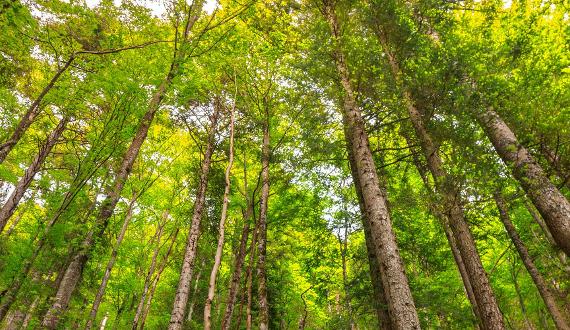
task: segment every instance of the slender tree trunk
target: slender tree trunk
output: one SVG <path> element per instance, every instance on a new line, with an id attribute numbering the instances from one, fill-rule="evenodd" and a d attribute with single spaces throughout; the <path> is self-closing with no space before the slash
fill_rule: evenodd
<path id="1" fill-rule="evenodd" d="M 136 309 L 135 315 L 132 326 L 133 330 L 137 329 L 141 315 L 142 315 L 143 309 L 152 280 L 152 277 L 155 271 L 156 263 L 161 247 L 160 243 L 164 227 L 168 220 L 169 215 L 169 211 L 165 210 L 162 216 L 163 224 L 159 223 L 155 237 L 156 237 L 156 245 L 152 256 L 150 265 L 146 275 L 143 290 L 140 297 L 139 302 Z"/>
<path id="2" fill-rule="evenodd" d="M 67 208 L 76 195 L 68 193 L 64 198 L 64 200 L 58 209 L 45 226 L 41 235 L 39 232 L 32 240 L 33 243 L 40 235 L 40 237 L 32 254 L 28 259 L 24 261 L 21 272 L 17 274 L 10 287 L 4 295 L 0 305 L 0 321 L 3 320 L 11 306 L 15 300 L 20 289 L 31 269 L 34 262 L 39 255 L 47 241 L 47 236 L 50 230 L 55 224 L 61 215 Z M 100 189 L 95 196 L 89 209 L 88 214 L 89 215 L 96 205 L 96 196 L 100 193 Z M 56 281 L 57 286 L 59 286 L 60 281 Z"/>
<path id="3" fill-rule="evenodd" d="M 350 328 L 353 329 L 355 326 L 352 309 L 350 292 L 348 282 L 347 254 L 348 252 L 348 229 L 349 225 L 348 220 L 345 220 L 344 233 L 344 237 L 340 237 L 340 232 L 337 237 L 339 242 L 339 247 L 341 254 L 342 277 L 343 281 L 343 286 L 345 293 L 345 297 L 344 297 L 346 312 L 348 315 L 350 324 Z"/>
<path id="4" fill-rule="evenodd" d="M 197 297 L 198 290 L 201 276 L 205 267 L 205 260 L 202 260 L 202 263 L 200 268 L 196 276 L 194 287 L 193 286 L 192 299 L 190 305 L 188 309 L 187 320 L 190 324 L 192 320 L 194 308 Z"/>
<path id="5" fill-rule="evenodd" d="M 235 305 L 237 295 L 241 277 L 242 269 L 246 254 L 247 242 L 249 236 L 250 220 L 252 210 L 250 202 L 244 216 L 244 223 L 238 253 L 234 265 L 234 271 L 232 275 L 226 307 L 222 322 L 221 329 L 224 330 L 229 330 L 231 325 L 232 316 Z"/>
<path id="6" fill-rule="evenodd" d="M 267 216 L 269 192 L 270 185 L 269 176 L 270 150 L 269 115 L 269 111 L 267 102 L 265 102 L 265 119 L 263 127 L 262 163 L 262 186 L 260 202 L 260 213 L 258 229 L 259 230 L 258 247 L 257 277 L 258 281 L 259 316 L 259 330 L 267 330 L 269 326 L 269 310 L 267 292 L 266 257 L 267 233 Z"/>
<path id="7" fill-rule="evenodd" d="M 27 329 L 28 325 L 32 318 L 39 301 L 39 297 L 35 297 L 32 303 L 29 307 L 22 323 L 21 329 Z"/>
<path id="8" fill-rule="evenodd" d="M 65 116 L 60 120 L 58 124 L 50 134 L 34 159 L 30 165 L 26 170 L 23 176 L 16 185 L 14 190 L 0 211 L 0 233 L 2 232 L 9 219 L 13 214 L 32 181 L 34 177 L 39 171 L 45 160 L 58 141 L 71 117 Z"/>
<path id="9" fill-rule="evenodd" d="M 62 313 L 64 312 L 78 282 L 81 277 L 82 271 L 89 258 L 90 253 L 97 238 L 102 236 L 114 211 L 115 207 L 118 202 L 125 183 L 131 171 L 142 145 L 145 140 L 152 122 L 169 85 L 170 85 L 175 73 L 175 60 L 166 77 L 157 89 L 153 95 L 148 108 L 140 123 L 134 138 L 124 156 L 119 170 L 115 177 L 115 183 L 106 194 L 107 196 L 103 202 L 98 216 L 95 222 L 95 226 L 87 235 L 69 267 L 48 311 L 42 322 L 42 326 L 52 329 L 56 328 Z"/>
<path id="10" fill-rule="evenodd" d="M 166 268 L 169 257 L 170 256 L 177 237 L 180 230 L 177 228 L 174 233 L 169 247 L 161 262 L 161 263 L 154 279 L 150 290 L 148 296 L 143 312 L 140 318 L 139 325 L 140 323 L 139 329 L 144 329 L 144 325 L 151 306 L 153 297 L 154 297 L 154 293 L 158 284 L 160 280 L 161 275 L 165 268 Z"/>
<path id="11" fill-rule="evenodd" d="M 360 110 L 357 106 L 355 96 L 350 82 L 347 64 L 340 43 L 340 29 L 334 8 L 329 0 L 325 0 L 324 14 L 329 24 L 334 44 L 334 58 L 342 87 L 344 91 L 344 104 L 342 110 L 344 129 L 348 147 L 352 149 L 359 181 L 361 186 L 366 216 L 370 224 L 370 228 L 379 264 L 386 299 L 392 324 L 395 329 L 419 329 L 420 325 L 404 268 L 398 249 L 389 214 L 386 197 L 380 187 L 380 183 L 370 148 L 368 137 Z"/>
<path id="12" fill-rule="evenodd" d="M 24 115 L 20 120 L 17 127 L 8 140 L 1 144 L 0 145 L 0 164 L 2 163 L 10 152 L 19 141 L 29 127 L 40 112 L 40 105 L 43 99 L 53 87 L 63 73 L 67 70 L 74 60 L 75 56 L 71 55 L 64 65 L 59 68 L 50 81 L 44 88 L 40 94 L 29 107 Z"/>
<path id="13" fill-rule="evenodd" d="M 527 330 L 534 330 L 535 328 L 531 321 L 529 319 L 527 313 L 527 309 L 522 296 L 518 282 L 518 273 L 520 269 L 516 267 L 516 262 L 514 259 L 513 261 L 511 273 L 514 286 L 519 302 L 520 308 L 521 308 L 521 312 L 523 316 Z"/>
<path id="14" fill-rule="evenodd" d="M 230 179 L 234 156 L 234 108 L 232 107 L 230 114 L 230 126 L 229 149 L 229 158 L 225 174 L 225 188 L 219 226 L 219 235 L 214 262 L 210 276 L 208 290 L 208 294 L 205 302 L 204 313 L 204 330 L 211 330 L 211 307 L 216 287 L 216 278 L 222 259 L 223 248 L 225 240 L 225 224 L 227 217 L 227 210 L 229 202 L 229 197 L 231 185 L 231 181 Z"/>
<path id="15" fill-rule="evenodd" d="M 570 163 L 564 159 L 560 157 L 557 153 L 552 151 L 545 142 L 541 142 L 539 149 L 541 153 L 550 165 L 551 168 L 555 171 L 557 176 L 562 180 L 562 184 L 569 188 L 570 188 Z"/>
<path id="16" fill-rule="evenodd" d="M 219 99 L 214 100 L 214 111 L 211 118 L 211 126 L 204 158 L 202 164 L 200 177 L 197 190 L 191 226 L 188 236 L 186 246 L 179 282 L 175 297 L 169 325 L 169 330 L 177 330 L 182 328 L 189 294 L 190 281 L 192 276 L 194 260 L 196 256 L 197 243 L 200 231 L 200 226 L 205 200 L 205 196 L 208 180 L 212 155 L 214 148 L 217 123 L 221 105 Z"/>
<path id="17" fill-rule="evenodd" d="M 437 206 L 434 201 L 430 201 L 429 208 L 434 215 L 441 223 L 443 228 L 449 245 L 460 275 L 466 295 L 470 301 L 474 315 L 478 323 L 480 323 L 479 309 L 467 271 L 459 250 L 453 233 L 446 219 L 446 217 Z M 425 187 L 431 195 L 435 195 L 428 177 L 427 169 L 423 165 L 417 154 L 414 154 L 413 159 L 414 164 L 423 182 Z M 411 147 L 413 144 L 409 137 L 405 134 L 403 134 L 408 146 Z"/>
<path id="18" fill-rule="evenodd" d="M 570 256 L 570 202 L 549 180 L 540 166 L 525 147 L 521 145 L 513 132 L 497 113 L 491 107 L 476 113 L 476 118 L 488 136 L 502 160 L 512 168 L 513 175 L 519 182 L 544 219 L 555 241 L 566 254 Z"/>
<path id="19" fill-rule="evenodd" d="M 498 192 L 493 195 L 499 211 L 500 218 L 508 234 L 516 248 L 519 255 L 538 290 L 558 330 L 570 330 L 570 328 L 566 322 L 556 303 L 554 296 L 550 291 L 544 279 L 536 267 L 524 243 L 520 238 L 512 222 L 508 213 L 508 208 L 501 194 Z"/>
<path id="20" fill-rule="evenodd" d="M 259 221 L 255 221 L 254 230 L 252 241 L 250 246 L 249 257 L 249 262 L 246 274 L 247 305 L 246 310 L 246 330 L 252 330 L 252 315 L 253 293 L 253 270 L 255 259 L 255 255 L 258 238 L 259 228 Z M 253 216 L 256 213 L 252 213 Z"/>
<path id="21" fill-rule="evenodd" d="M 35 205 L 35 198 L 38 191 L 39 190 L 33 190 L 28 203 L 26 203 L 25 207 L 19 212 L 18 213 L 17 217 L 13 220 L 8 230 L 6 231 L 5 236 L 7 239 L 12 234 L 19 223 L 22 219 L 26 212 L 34 205 Z"/>
<path id="22" fill-rule="evenodd" d="M 97 314 L 99 306 L 103 298 L 109 278 L 117 257 L 118 251 L 121 245 L 123 239 L 125 235 L 129 224 L 132 218 L 132 212 L 134 205 L 137 196 L 135 195 L 130 201 L 128 206 L 126 215 L 122 225 L 121 230 L 117 238 L 116 243 L 113 249 L 109 260 L 106 267 L 104 275 L 101 281 L 100 286 L 94 300 L 87 323 L 86 322 L 85 329 L 87 330 L 91 329 L 96 319 Z"/>

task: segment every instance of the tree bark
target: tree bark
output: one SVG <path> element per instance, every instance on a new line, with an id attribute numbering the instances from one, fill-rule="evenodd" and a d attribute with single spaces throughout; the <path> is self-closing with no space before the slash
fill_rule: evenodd
<path id="1" fill-rule="evenodd" d="M 352 149 L 359 181 L 361 185 L 366 217 L 370 223 L 370 228 L 378 261 L 391 321 L 394 329 L 419 329 L 420 325 L 404 268 L 398 249 L 396 239 L 393 231 L 385 194 L 380 187 L 380 183 L 370 148 L 368 137 L 360 110 L 357 106 L 355 96 L 350 82 L 347 64 L 340 43 L 340 29 L 334 8 L 329 0 L 325 0 L 323 13 L 329 24 L 334 44 L 334 58 L 341 84 L 344 92 L 342 112 L 345 136 L 348 147 Z"/>
<path id="2" fill-rule="evenodd" d="M 234 108 L 232 107 L 230 114 L 230 126 L 229 149 L 229 158 L 225 174 L 225 188 L 219 226 L 219 235 L 214 262 L 211 272 L 209 282 L 207 298 L 205 302 L 204 313 L 204 330 L 211 330 L 211 307 L 215 292 L 217 275 L 221 262 L 225 237 L 225 224 L 227 217 L 227 210 L 229 202 L 229 197 L 231 185 L 231 181 L 230 177 L 234 158 Z"/>
<path id="3" fill-rule="evenodd" d="M 10 152 L 19 141 L 29 127 L 40 112 L 40 105 L 43 99 L 54 86 L 60 77 L 69 67 L 75 59 L 75 55 L 71 55 L 64 65 L 59 68 L 50 81 L 44 88 L 39 95 L 30 106 L 18 124 L 15 130 L 12 134 L 9 139 L 0 145 L 0 164 L 2 163 Z"/>
<path id="4" fill-rule="evenodd" d="M 97 238 L 102 236 L 108 224 L 109 219 L 114 212 L 115 207 L 118 202 L 125 183 L 130 173 L 141 148 L 145 140 L 156 113 L 176 72 L 177 59 L 175 58 L 166 77 L 159 86 L 153 95 L 148 108 L 139 125 L 136 133 L 129 147 L 124 155 L 120 168 L 115 177 L 115 183 L 106 193 L 107 196 L 103 202 L 98 216 L 95 221 L 95 226 L 87 235 L 69 267 L 48 311 L 42 322 L 42 326 L 52 329 L 57 327 L 61 315 L 65 310 L 73 292 L 81 276 L 83 268 L 89 259 L 89 255 Z"/>
<path id="5" fill-rule="evenodd" d="M 174 232 L 170 245 L 166 253 L 163 258 L 156 275 L 154 279 L 150 290 L 148 296 L 142 315 L 141 314 L 139 325 L 140 323 L 139 329 L 144 329 L 144 325 L 152 303 L 153 296 L 160 279 L 162 273 L 166 267 L 168 259 L 171 254 L 174 245 L 179 232 L 178 227 Z"/>
<path id="6" fill-rule="evenodd" d="M 191 226 L 188 236 L 186 246 L 179 282 L 175 297 L 169 325 L 169 330 L 176 330 L 181 329 L 184 321 L 184 315 L 186 310 L 189 294 L 190 281 L 192 276 L 194 260 L 196 256 L 197 243 L 200 231 L 200 226 L 205 200 L 205 196 L 208 180 L 212 155 L 214 148 L 216 131 L 219 112 L 221 106 L 220 101 L 216 98 L 214 105 L 214 111 L 211 117 L 211 126 L 208 138 L 207 146 L 202 164 L 200 178 L 198 184 Z"/>
<path id="7" fill-rule="evenodd" d="M 94 300 L 85 328 L 87 330 L 91 329 L 96 318 L 99 306 L 105 293 L 106 287 L 116 260 L 119 248 L 126 233 L 129 224 L 132 218 L 132 212 L 134 205 L 137 196 L 135 195 L 130 201 L 127 208 L 127 212 L 125 217 L 119 234 L 109 260 L 106 267 L 104 275 L 101 281 L 100 286 Z"/>
<path id="8" fill-rule="evenodd" d="M 511 167 L 513 175 L 519 182 L 544 219 L 555 241 L 566 254 L 570 256 L 570 202 L 549 180 L 540 166 L 525 147 L 521 145 L 513 132 L 497 113 L 491 107 L 476 113 L 476 117 L 479 123 L 486 133 L 498 154 L 505 163 Z"/>
<path id="9" fill-rule="evenodd" d="M 169 211 L 165 210 L 162 216 L 163 222 L 158 224 L 158 228 L 155 236 L 156 238 L 156 245 L 151 259 L 151 263 L 145 277 L 144 287 L 139 300 L 132 325 L 132 329 L 135 330 L 137 329 L 139 321 L 143 311 L 143 309 L 151 283 L 153 275 L 155 271 L 156 263 L 161 246 L 160 243 L 164 227 L 168 220 L 169 215 Z"/>
<path id="10" fill-rule="evenodd" d="M 466 220 L 458 186 L 443 168 L 443 162 L 439 155 L 438 148 L 432 139 L 430 134 L 424 124 L 422 113 L 418 110 L 410 92 L 403 84 L 402 73 L 397 60 L 388 43 L 388 38 L 381 27 L 377 26 L 374 30 L 381 45 L 388 59 L 388 63 L 397 86 L 401 89 L 402 97 L 423 153 L 427 161 L 428 168 L 434 179 L 436 192 L 443 198 L 443 214 L 453 234 L 453 238 L 448 238 L 453 251 L 453 243 L 455 243 L 461 255 L 461 261 L 457 266 L 463 265 L 469 278 L 464 284 L 469 297 L 469 288 L 470 286 L 476 302 L 473 307 L 479 309 L 477 314 L 485 329 L 504 329 L 502 313 L 499 308 L 480 258 L 473 238 Z M 443 224 L 446 230 L 447 224 Z"/>
<path id="11" fill-rule="evenodd" d="M 226 330 L 230 329 L 233 312 L 240 282 L 243 265 L 247 251 L 247 242 L 249 235 L 250 222 L 251 213 L 253 212 L 251 203 L 248 203 L 247 209 L 244 215 L 244 223 L 238 253 L 234 265 L 234 271 L 232 275 L 226 307 L 222 322 L 221 329 Z M 247 195 L 247 189 L 245 189 L 246 193 Z"/>
<path id="12" fill-rule="evenodd" d="M 269 326 L 269 310 L 267 292 L 266 257 L 267 233 L 267 218 L 269 191 L 270 187 L 269 174 L 270 152 L 269 111 L 267 101 L 265 101 L 265 118 L 263 126 L 262 165 L 262 187 L 260 199 L 260 213 L 258 229 L 258 257 L 257 268 L 259 315 L 259 330 L 267 330 Z"/>
<path id="13" fill-rule="evenodd" d="M 34 177 L 39 171 L 45 160 L 58 141 L 71 117 L 66 116 L 61 119 L 57 125 L 47 138 L 43 146 L 39 149 L 38 153 L 29 166 L 22 177 L 18 182 L 14 190 L 0 211 L 0 233 L 2 232 L 9 219 L 13 214 L 22 198 L 30 185 Z"/>
<path id="14" fill-rule="evenodd" d="M 538 290 L 558 330 L 570 330 L 570 329 L 557 305 L 554 296 L 550 291 L 544 279 L 536 267 L 524 243 L 520 238 L 511 220 L 508 212 L 508 208 L 504 199 L 500 192 L 494 193 L 494 198 L 499 212 L 500 218 L 519 255 Z"/>

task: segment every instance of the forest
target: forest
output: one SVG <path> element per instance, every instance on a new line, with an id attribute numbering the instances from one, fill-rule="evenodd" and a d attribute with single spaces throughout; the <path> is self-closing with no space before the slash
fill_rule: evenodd
<path id="1" fill-rule="evenodd" d="M 416 329 L 570 329 L 570 0 L 0 0 L 0 329 L 261 329 L 401 330 Z"/>

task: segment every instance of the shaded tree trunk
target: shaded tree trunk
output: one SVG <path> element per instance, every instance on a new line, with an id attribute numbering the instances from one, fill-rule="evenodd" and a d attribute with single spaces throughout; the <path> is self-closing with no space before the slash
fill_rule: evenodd
<path id="1" fill-rule="evenodd" d="M 486 133 L 502 160 L 511 167 L 513 175 L 519 182 L 544 219 L 555 241 L 566 254 L 570 256 L 570 202 L 550 181 L 540 166 L 525 147 L 521 145 L 513 132 L 497 113 L 491 107 L 475 113 L 477 120 Z"/>
<path id="2" fill-rule="evenodd" d="M 216 131 L 219 112 L 221 105 L 219 99 L 216 98 L 214 105 L 214 111 L 211 117 L 211 125 L 206 149 L 202 163 L 199 182 L 198 183 L 191 225 L 187 240 L 185 252 L 177 290 L 175 297 L 169 325 L 169 330 L 176 330 L 182 328 L 189 295 L 190 280 L 192 276 L 194 260 L 196 256 L 197 243 L 198 241 L 203 210 L 205 202 L 205 196 L 208 180 L 212 155 L 214 148 Z"/>
<path id="3" fill-rule="evenodd" d="M 136 309 L 135 315 L 132 326 L 133 330 L 137 329 L 139 321 L 143 311 L 144 304 L 146 300 L 149 289 L 152 281 L 152 277 L 155 271 L 156 264 L 158 256 L 161 246 L 160 244 L 164 227 L 168 220 L 169 215 L 169 211 L 165 210 L 162 216 L 163 224 L 159 223 L 155 237 L 156 237 L 156 245 L 152 256 L 150 265 L 145 278 L 143 290 L 140 296 L 139 302 Z"/>
<path id="4" fill-rule="evenodd" d="M 60 138 L 71 117 L 65 116 L 59 122 L 52 132 L 50 133 L 45 142 L 32 162 L 16 185 L 14 190 L 0 211 L 0 233 L 2 232 L 9 219 L 13 214 L 32 181 L 34 177 L 39 171 L 45 160 Z"/>
<path id="5" fill-rule="evenodd" d="M 230 176 L 234 158 L 234 108 L 232 108 L 230 112 L 230 126 L 229 149 L 229 158 L 225 174 L 225 187 L 219 226 L 219 235 L 214 262 L 211 272 L 209 281 L 207 298 L 206 298 L 204 310 L 204 330 L 211 330 L 211 307 L 215 292 L 217 275 L 222 259 L 223 248 L 225 240 L 225 224 L 227 217 L 227 210 L 229 202 L 229 197 L 231 186 Z"/>
<path id="6" fill-rule="evenodd" d="M 334 44 L 334 58 L 341 85 L 344 92 L 342 112 L 345 136 L 348 147 L 352 149 L 356 171 L 361 186 L 364 205 L 378 260 L 386 299 L 392 324 L 395 329 L 419 329 L 420 325 L 404 268 L 398 249 L 389 214 L 386 197 L 380 187 L 380 183 L 370 148 L 368 137 L 360 110 L 357 106 L 355 96 L 350 82 L 347 64 L 340 43 L 340 29 L 335 11 L 331 1 L 325 0 L 323 13 L 329 24 Z"/>
<path id="7" fill-rule="evenodd" d="M 558 330 L 570 330 L 570 328 L 566 322 L 556 303 L 554 296 L 550 291 L 544 279 L 536 267 L 524 243 L 520 238 L 511 220 L 508 212 L 508 208 L 504 199 L 500 192 L 494 193 L 494 198 L 499 212 L 500 218 L 508 234 L 516 248 L 519 255 L 538 290 Z"/>
<path id="8" fill-rule="evenodd" d="M 226 307 L 222 321 L 221 330 L 229 330 L 231 325 L 232 316 L 236 300 L 241 277 L 242 269 L 246 254 L 247 244 L 249 233 L 251 213 L 253 212 L 251 203 L 248 203 L 247 209 L 244 215 L 244 223 L 238 253 L 234 265 L 234 270 L 232 275 Z M 247 189 L 245 189 L 246 193 L 247 195 Z"/>
<path id="9" fill-rule="evenodd" d="M 189 306 L 188 311 L 187 318 L 186 318 L 189 323 L 191 323 L 193 317 L 193 313 L 196 300 L 200 281 L 201 276 L 205 267 L 205 260 L 202 260 L 202 263 L 200 268 L 196 276 L 196 278 L 194 282 L 195 283 L 193 289 L 192 296 L 191 294 L 192 299 Z"/>
<path id="10" fill-rule="evenodd" d="M 137 196 L 135 195 L 130 201 L 127 208 L 127 212 L 125 217 L 120 231 L 108 262 L 106 267 L 105 272 L 94 300 L 85 328 L 87 330 L 92 328 L 94 322 L 95 322 L 99 306 L 104 296 L 107 284 L 117 257 L 118 251 L 121 245 L 123 239 L 125 235 L 129 224 L 132 218 L 132 212 L 134 205 Z"/>
<path id="11" fill-rule="evenodd" d="M 253 293 L 253 269 L 255 260 L 256 250 L 255 248 L 257 245 L 259 229 L 259 221 L 255 221 L 254 230 L 252 240 L 250 247 L 249 256 L 249 262 L 246 274 L 246 287 L 247 295 L 246 318 L 246 330 L 252 330 L 252 315 Z M 255 219 L 255 212 L 252 213 Z"/>
<path id="12" fill-rule="evenodd" d="M 29 107 L 12 134 L 9 139 L 0 145 L 0 165 L 4 161 L 7 156 L 19 141 L 26 131 L 30 126 L 41 110 L 40 106 L 43 99 L 54 86 L 60 77 L 69 67 L 75 59 L 75 55 L 71 55 L 64 65 L 59 68 L 50 81 L 44 88 L 39 95 Z"/>
<path id="13" fill-rule="evenodd" d="M 139 321 L 139 329 L 144 329 L 144 325 L 151 306 L 153 297 L 154 297 L 154 293 L 159 282 L 162 273 L 166 267 L 174 245 L 179 232 L 178 227 L 174 232 L 170 245 L 167 251 L 162 260 L 158 270 L 154 279 L 153 279 L 151 288 L 149 292 L 145 307 Z"/>
<path id="14" fill-rule="evenodd" d="M 260 214 L 258 228 L 258 257 L 257 268 L 259 315 L 259 330 L 267 330 L 269 326 L 269 310 L 267 292 L 266 257 L 267 233 L 267 218 L 269 191 L 270 187 L 269 174 L 270 152 L 269 114 L 268 104 L 265 101 L 265 118 L 263 126 L 262 165 L 262 186 L 260 200 Z"/>

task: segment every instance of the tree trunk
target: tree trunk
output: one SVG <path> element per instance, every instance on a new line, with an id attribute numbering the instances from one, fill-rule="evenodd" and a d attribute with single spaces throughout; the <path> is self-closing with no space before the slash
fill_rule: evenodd
<path id="1" fill-rule="evenodd" d="M 247 296 L 246 319 L 246 330 L 252 330 L 252 315 L 253 293 L 253 270 L 255 259 L 255 255 L 258 238 L 259 228 L 259 221 L 255 221 L 254 229 L 252 240 L 250 247 L 249 255 L 249 262 L 246 274 L 246 286 Z M 255 212 L 253 212 L 254 219 L 255 220 Z"/>
<path id="2" fill-rule="evenodd" d="M 204 330 L 211 330 L 211 307 L 215 292 L 217 275 L 222 259 L 223 248 L 225 239 L 225 224 L 227 216 L 227 210 L 229 202 L 229 197 L 231 185 L 231 181 L 230 179 L 234 156 L 234 108 L 232 108 L 230 112 L 230 126 L 229 149 L 229 158 L 225 174 L 225 188 L 219 226 L 219 235 L 215 257 L 213 266 L 211 271 L 208 289 L 208 293 L 204 309 Z"/>
<path id="3" fill-rule="evenodd" d="M 144 329 L 144 325 L 151 306 L 152 301 L 155 291 L 160 279 L 162 273 L 166 267 L 169 257 L 171 253 L 180 229 L 177 228 L 174 233 L 172 238 L 171 243 L 166 253 L 163 258 L 156 275 L 152 283 L 151 289 L 150 289 L 144 310 L 140 318 L 139 325 L 140 323 L 139 329 Z"/>
<path id="4" fill-rule="evenodd" d="M 50 81 L 44 88 L 40 94 L 29 107 L 17 126 L 15 130 L 7 141 L 0 145 L 0 164 L 2 163 L 10 152 L 19 141 L 29 127 L 40 112 L 40 105 L 43 99 L 53 87 L 63 73 L 67 70 L 76 57 L 72 54 L 63 66 L 59 68 Z"/>
<path id="5" fill-rule="evenodd" d="M 6 231 L 5 236 L 7 239 L 13 233 L 16 228 L 18 224 L 22 219 L 25 214 L 29 209 L 35 205 L 35 198 L 38 191 L 39 190 L 33 190 L 29 199 L 24 208 L 18 212 L 18 213 L 17 217 L 13 220 L 8 230 Z"/>
<path id="6" fill-rule="evenodd" d="M 40 149 L 38 153 L 17 184 L 14 190 L 0 211 L 0 233 L 2 232 L 10 217 L 12 216 L 18 205 L 32 181 L 34 177 L 39 171 L 45 160 L 61 136 L 71 117 L 65 116 L 59 122 L 52 132 L 48 136 L 44 145 Z"/>
<path id="7" fill-rule="evenodd" d="M 265 102 L 265 120 L 263 126 L 262 164 L 262 187 L 260 199 L 260 213 L 258 229 L 258 251 L 257 274 L 258 283 L 259 317 L 259 330 L 267 330 L 269 326 L 269 310 L 267 292 L 266 257 L 267 233 L 267 215 L 270 184 L 269 177 L 270 149 L 269 116 L 269 111 L 267 102 Z"/>
<path id="8" fill-rule="evenodd" d="M 244 215 L 244 226 L 242 232 L 238 253 L 235 260 L 234 269 L 230 285 L 228 298 L 225 311 L 222 322 L 221 329 L 224 330 L 229 330 L 231 325 L 232 316 L 235 305 L 237 295 L 241 277 L 242 269 L 246 254 L 247 242 L 249 235 L 250 222 L 251 213 L 253 212 L 251 203 L 248 203 L 247 209 Z M 245 189 L 246 193 L 247 195 L 247 189 Z"/>
<path id="9" fill-rule="evenodd" d="M 121 228 L 121 230 L 117 238 L 116 243 L 113 249 L 109 260 L 106 267 L 104 275 L 101 281 L 100 286 L 94 300 L 90 314 L 87 322 L 84 329 L 88 330 L 91 329 L 96 319 L 98 309 L 104 295 L 108 281 L 110 277 L 114 264 L 116 260 L 119 248 L 126 233 L 129 224 L 132 218 L 132 212 L 134 205 L 137 196 L 136 195 L 131 199 L 127 208 L 127 212 Z"/>
<path id="10" fill-rule="evenodd" d="M 115 176 L 115 183 L 106 194 L 107 196 L 103 202 L 101 207 L 100 212 L 95 221 L 95 226 L 87 235 L 80 248 L 66 272 L 66 273 L 49 309 L 42 322 L 42 326 L 52 329 L 57 327 L 61 313 L 64 312 L 78 282 L 81 277 L 82 270 L 89 259 L 89 255 L 97 238 L 102 236 L 108 224 L 109 219 L 114 212 L 115 207 L 118 202 L 125 183 L 129 175 L 157 111 L 169 85 L 170 85 L 175 73 L 175 68 L 174 63 L 177 63 L 176 58 L 166 77 L 162 82 L 153 95 L 148 108 L 140 123 L 134 138 L 124 156 L 119 170 Z"/>
<path id="11" fill-rule="evenodd" d="M 512 168 L 513 175 L 519 182 L 544 219 L 555 241 L 566 254 L 570 256 L 570 202 L 549 180 L 540 166 L 534 159 L 525 147 L 520 144 L 511 129 L 493 109 L 488 108 L 476 113 L 476 118 L 486 133 L 502 160 Z"/>
<path id="12" fill-rule="evenodd" d="M 396 84 L 402 91 L 402 97 L 422 150 L 427 161 L 428 168 L 434 178 L 436 191 L 443 199 L 444 214 L 455 239 L 449 239 L 450 243 L 455 243 L 461 255 L 461 259 L 469 278 L 468 284 L 464 282 L 465 289 L 471 286 L 476 303 L 473 307 L 480 312 L 475 314 L 480 317 L 484 329 L 504 329 L 503 319 L 482 263 L 465 217 L 458 187 L 451 177 L 445 172 L 438 150 L 423 122 L 422 114 L 415 105 L 410 92 L 403 86 L 402 75 L 398 62 L 388 44 L 387 37 L 381 27 L 377 27 L 375 31 L 379 41 L 382 46 L 387 57 Z"/>
<path id="13" fill-rule="evenodd" d="M 364 205 L 378 260 L 386 299 L 392 324 L 395 329 L 419 329 L 420 325 L 404 268 L 398 249 L 396 239 L 393 231 L 385 194 L 380 187 L 380 183 L 370 148 L 368 137 L 360 110 L 357 106 L 355 96 L 350 82 L 348 69 L 340 43 L 340 29 L 334 9 L 331 3 L 327 0 L 323 12 L 329 24 L 334 44 L 334 58 L 342 87 L 344 91 L 344 104 L 342 110 L 344 129 L 348 147 L 352 149 L 359 181 L 361 186 Z"/>
<path id="14" fill-rule="evenodd" d="M 556 303 L 554 296 L 550 291 L 545 281 L 534 264 L 534 263 L 524 243 L 520 238 L 512 222 L 508 213 L 508 208 L 501 194 L 498 192 L 493 195 L 499 212 L 500 218 L 508 234 L 516 248 L 522 261 L 536 286 L 558 330 L 570 330 L 570 328 L 566 322 Z"/>
<path id="15" fill-rule="evenodd" d="M 156 237 L 156 245 L 151 259 L 151 263 L 145 277 L 144 287 L 139 300 L 132 325 L 132 329 L 135 330 L 137 329 L 139 321 L 143 311 L 144 304 L 146 300 L 149 288 L 150 288 L 152 277 L 155 271 L 156 263 L 161 246 L 160 243 L 164 227 L 168 221 L 169 211 L 165 210 L 162 216 L 163 224 L 159 223 L 155 237 Z"/>
<path id="16" fill-rule="evenodd" d="M 361 185 L 356 170 L 356 165 L 351 146 L 348 149 L 348 155 L 353 182 L 358 201 L 361 214 L 369 264 L 370 273 L 374 294 L 374 303 L 380 328 L 383 330 L 390 330 L 392 327 L 382 280 L 380 274 L 380 269 L 376 255 L 376 251 L 371 233 L 370 224 L 366 216 L 366 211 L 363 198 Z"/>
<path id="17" fill-rule="evenodd" d="M 214 111 L 211 117 L 211 126 L 208 138 L 207 146 L 202 164 L 200 177 L 197 189 L 191 227 L 188 235 L 183 263 L 169 324 L 169 330 L 177 330 L 182 328 L 189 295 L 190 280 L 192 276 L 194 260 L 196 256 L 197 243 L 200 231 L 200 226 L 205 200 L 205 196 L 208 180 L 212 155 L 214 149 L 215 139 L 218 117 L 221 105 L 217 97 L 214 103 Z"/>
<path id="18" fill-rule="evenodd" d="M 50 219 L 43 230 L 42 236 L 39 232 L 32 240 L 33 243 L 40 235 L 40 237 L 31 256 L 23 262 L 22 270 L 16 276 L 9 288 L 4 295 L 0 305 L 0 321 L 2 321 L 6 315 L 6 314 L 15 300 L 20 288 L 31 269 L 34 262 L 39 255 L 47 241 L 47 236 L 50 230 L 55 224 L 61 215 L 67 208 L 76 195 L 67 193 L 64 200 L 54 215 Z M 89 215 L 96 205 L 96 196 L 99 194 L 100 190 L 95 195 L 91 206 L 89 209 L 88 213 Z M 57 282 L 57 286 L 59 286 L 59 282 Z"/>
<path id="19" fill-rule="evenodd" d="M 201 276 L 205 267 L 205 260 L 202 260 L 202 263 L 200 268 L 196 276 L 194 283 L 193 291 L 191 296 L 192 298 L 190 305 L 188 309 L 187 319 L 188 323 L 191 323 L 193 317 L 193 313 L 196 299 L 197 299 L 197 295 Z"/>

